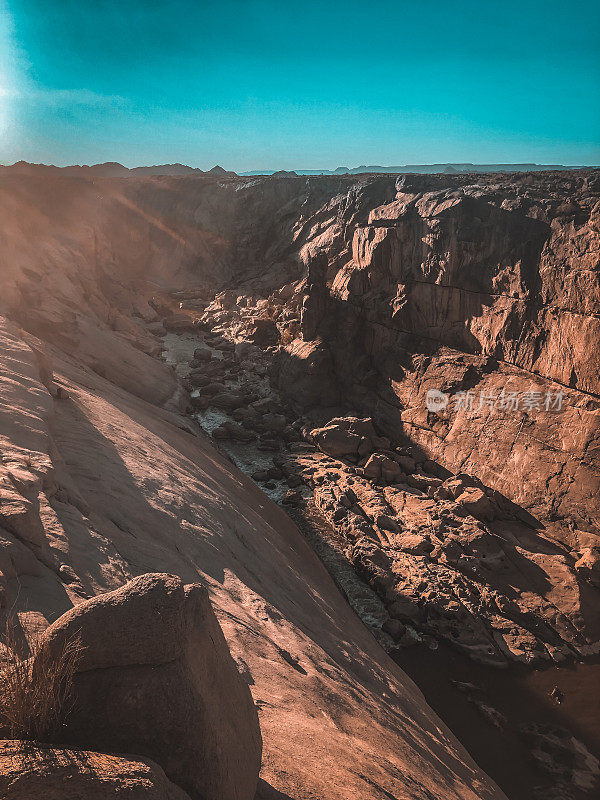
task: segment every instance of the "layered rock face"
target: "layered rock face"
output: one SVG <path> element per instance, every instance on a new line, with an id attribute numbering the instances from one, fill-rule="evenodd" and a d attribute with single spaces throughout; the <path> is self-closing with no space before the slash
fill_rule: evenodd
<path id="1" fill-rule="evenodd" d="M 600 367 L 600 282 L 597 259 L 599 214 L 597 177 L 575 177 L 485 185 L 443 187 L 420 185 L 417 178 L 401 179 L 396 201 L 372 211 L 368 225 L 355 230 L 353 245 L 354 260 L 334 278 L 332 297 L 343 316 L 357 314 L 366 329 L 356 343 L 381 378 L 371 399 L 400 407 L 402 425 L 418 443 L 435 448 L 453 465 L 464 465 L 474 442 L 465 423 L 453 431 L 456 415 L 439 414 L 430 426 L 422 393 L 433 387 L 454 395 L 462 388 L 487 397 L 473 425 L 490 433 L 492 426 L 510 426 L 516 435 L 524 416 L 489 414 L 491 396 L 515 390 L 566 393 L 564 416 L 537 415 L 536 437 L 523 433 L 515 445 L 538 438 L 541 450 L 558 449 L 571 456 L 570 466 L 557 454 L 544 480 L 552 480 L 561 470 L 565 491 L 554 486 L 549 501 L 557 512 L 570 509 L 569 483 L 581 487 L 574 501 L 582 505 L 594 490 L 593 456 Z M 512 441 L 508 430 L 495 438 L 500 452 L 479 459 L 490 472 L 505 472 L 495 488 L 505 490 L 517 501 L 539 502 L 540 476 L 514 472 L 513 454 L 499 444 L 504 439 Z M 577 429 L 581 437 L 574 447 L 567 440 L 548 441 L 558 420 L 562 429 Z M 531 418 L 543 406 L 540 398 L 537 403 L 520 406 Z M 361 377 L 354 368 L 352 384 L 360 391 Z M 451 449 L 434 443 L 435 439 L 453 442 Z"/>
<path id="2" fill-rule="evenodd" d="M 505 655 L 534 661 L 545 650 L 586 654 L 598 650 L 598 515 L 600 500 L 599 442 L 600 274 L 598 263 L 600 199 L 598 173 L 583 175 L 480 179 L 406 176 L 399 180 L 396 200 L 371 211 L 368 224 L 354 229 L 352 260 L 318 288 L 307 288 L 320 312 L 287 349 L 279 386 L 308 407 L 315 403 L 314 381 L 304 394 L 305 376 L 316 372 L 328 396 L 337 389 L 337 402 L 373 418 L 387 435 L 409 448 L 417 466 L 432 460 L 431 475 L 444 477 L 443 469 L 477 478 L 488 493 L 495 491 L 520 507 L 481 512 L 474 505 L 468 510 L 479 526 L 475 550 L 466 524 L 451 520 L 438 495 L 421 506 L 421 515 L 406 514 L 406 499 L 401 497 L 397 515 L 401 530 L 421 535 L 443 526 L 427 547 L 438 553 L 436 539 L 447 552 L 441 559 L 422 558 L 398 544 L 383 544 L 390 563 L 382 592 L 419 597 L 421 585 L 434 583 L 431 614 L 447 613 L 454 602 L 476 608 Z M 486 558 L 510 564 L 511 577 L 499 568 L 474 576 Z M 427 492 L 430 481 L 425 474 L 412 487 Z M 507 595 L 487 602 L 480 588 Z M 522 634 L 531 641 L 514 646 L 506 641 Z M 410 575 L 393 589 L 394 572 Z M 469 585 L 466 598 L 460 596 L 465 574 Z M 441 569 L 440 582 L 430 573 Z"/>

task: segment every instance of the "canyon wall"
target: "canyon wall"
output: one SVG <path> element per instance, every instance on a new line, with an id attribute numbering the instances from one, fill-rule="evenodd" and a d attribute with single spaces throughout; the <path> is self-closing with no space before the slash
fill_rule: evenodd
<path id="1" fill-rule="evenodd" d="M 321 297 L 318 323 L 300 337 L 326 348 L 335 370 L 333 381 L 348 405 L 374 416 L 386 432 L 404 436 L 454 471 L 476 472 L 483 481 L 543 518 L 551 529 L 569 539 L 573 525 L 581 532 L 597 531 L 600 478 L 598 467 L 600 371 L 600 274 L 598 260 L 600 212 L 600 176 L 570 173 L 540 176 L 459 178 L 407 176 L 400 179 L 395 200 L 372 210 L 367 224 L 355 226 L 351 258 L 326 285 L 326 302 L 318 285 L 312 293 Z M 448 405 L 433 412 L 426 407 L 427 390 L 439 390 L 448 396 Z"/>

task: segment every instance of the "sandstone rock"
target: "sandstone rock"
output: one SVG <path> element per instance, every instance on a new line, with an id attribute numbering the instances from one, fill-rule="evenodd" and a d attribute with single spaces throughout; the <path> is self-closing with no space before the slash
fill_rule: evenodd
<path id="1" fill-rule="evenodd" d="M 480 488 L 469 488 L 456 497 L 456 501 L 462 506 L 471 514 L 477 518 L 490 521 L 494 519 L 496 514 L 494 507 L 487 495 Z"/>
<path id="2" fill-rule="evenodd" d="M 404 475 L 400 466 L 397 462 L 384 454 L 374 453 L 368 460 L 363 469 L 363 473 L 365 477 L 371 480 L 380 481 L 387 483 L 395 483 L 403 477 Z"/>
<path id="3" fill-rule="evenodd" d="M 361 419 L 353 417 L 334 418 L 325 427 L 313 429 L 310 433 L 311 440 L 324 452 L 333 457 L 357 456 L 359 447 L 363 439 L 371 440 L 376 437 L 376 432 L 370 419 Z"/>
<path id="4" fill-rule="evenodd" d="M 253 800 L 261 758 L 261 738 L 257 715 L 248 687 L 241 679 L 211 607 L 206 588 L 197 584 L 184 586 L 180 580 L 170 575 L 150 574 L 136 578 L 122 588 L 84 602 L 67 612 L 45 631 L 41 646 L 56 652 L 67 639 L 77 633 L 85 649 L 75 677 L 76 704 L 65 731 L 66 739 L 83 747 L 116 751 L 132 750 L 157 762 L 173 782 L 192 794 L 212 800 Z"/>
<path id="5" fill-rule="evenodd" d="M 80 750 L 66 749 L 35 744 L 31 742 L 0 740 L 0 796 L 5 800 L 31 800 L 42 797 L 48 800 L 107 800 L 112 797 L 127 800 L 190 800 L 189 795 L 168 780 L 160 767 L 152 761 L 135 756 L 120 756 Z"/>
<path id="6" fill-rule="evenodd" d="M 315 429 L 311 432 L 312 439 L 323 452 L 335 457 L 356 456 L 359 444 L 361 440 L 359 436 L 348 431 L 335 426 L 328 426 L 327 428 Z"/>

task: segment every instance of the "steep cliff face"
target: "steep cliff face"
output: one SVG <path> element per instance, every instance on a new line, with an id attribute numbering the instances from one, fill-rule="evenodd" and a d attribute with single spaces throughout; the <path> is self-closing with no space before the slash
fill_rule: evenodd
<path id="1" fill-rule="evenodd" d="M 328 305 L 317 333 L 336 362 L 336 380 L 343 388 L 343 395 L 360 409 L 374 414 L 387 430 L 406 435 L 454 470 L 476 470 L 482 479 L 517 502 L 543 511 L 546 518 L 576 514 L 583 524 L 597 513 L 599 480 L 597 459 L 600 381 L 600 274 L 598 263 L 600 213 L 598 175 L 572 175 L 490 179 L 472 184 L 443 177 L 401 179 L 395 201 L 372 210 L 367 224 L 353 231 L 353 259 L 334 276 Z M 434 388 L 449 395 L 448 406 L 432 414 L 426 406 L 426 392 Z M 502 407 L 502 391 L 520 393 L 519 408 Z M 457 392 L 471 392 L 461 405 Z"/>
<path id="2" fill-rule="evenodd" d="M 367 226 L 356 228 L 353 246 L 354 266 L 367 274 L 369 285 L 363 294 L 388 293 L 374 313 L 384 323 L 391 317 L 392 328 L 468 352 L 478 352 L 582 391 L 598 394 L 599 378 L 597 343 L 600 339 L 600 280 L 597 269 L 598 227 L 600 216 L 597 192 L 592 191 L 586 178 L 549 181 L 550 186 L 467 186 L 420 192 L 400 190 L 395 201 L 372 212 Z"/>
<path id="3" fill-rule="evenodd" d="M 599 594 L 600 426 L 599 366 L 600 350 L 599 188 L 598 174 L 486 179 L 406 176 L 399 180 L 397 199 L 371 211 L 367 225 L 358 225 L 353 234 L 353 258 L 328 280 L 325 270 L 309 270 L 298 337 L 288 345 L 280 373 L 279 388 L 305 407 L 333 404 L 361 416 L 372 416 L 381 431 L 402 449 L 383 447 L 379 463 L 401 462 L 408 452 L 419 474 L 404 485 L 402 476 L 391 481 L 398 489 L 379 490 L 378 508 L 395 522 L 394 535 L 367 527 L 377 544 L 363 541 L 364 520 L 342 513 L 336 487 L 329 481 L 316 490 L 323 507 L 350 542 L 353 562 L 368 576 L 394 613 L 457 645 L 476 658 L 534 660 L 597 652 L 600 638 Z M 478 479 L 480 501 L 496 492 L 517 507 L 472 512 L 476 525 L 453 518 L 446 490 L 436 488 L 449 473 Z M 364 459 L 358 461 L 359 469 L 375 469 Z M 422 491 L 420 502 L 414 500 L 415 488 Z M 461 622 L 462 637 L 452 620 Z"/>

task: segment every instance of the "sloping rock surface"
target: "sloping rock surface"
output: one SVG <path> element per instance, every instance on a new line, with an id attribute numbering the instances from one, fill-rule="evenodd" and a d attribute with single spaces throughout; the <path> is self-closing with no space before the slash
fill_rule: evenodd
<path id="1" fill-rule="evenodd" d="M 381 790 L 425 799 L 443 785 L 448 798 L 500 798 L 499 792 L 427 706 L 419 690 L 387 656 L 345 602 L 322 565 L 287 516 L 200 435 L 191 433 L 181 417 L 129 394 L 55 349 L 54 380 L 62 392 L 54 399 L 36 375 L 34 355 L 10 323 L 2 323 L 1 407 L 11 421 L 1 429 L 3 457 L 25 474 L 13 487 L 0 528 L 3 559 L 3 603 L 20 611 L 23 629 L 46 626 L 86 599 L 121 586 L 137 574 L 163 569 L 180 576 L 184 583 L 205 582 L 230 649 L 258 705 L 264 746 L 261 779 L 296 800 L 319 796 L 333 800 L 357 796 L 379 800 Z"/>
<path id="2" fill-rule="evenodd" d="M 123 798 L 127 800 L 191 800 L 187 794 L 168 780 L 160 767 L 150 761 L 133 756 L 119 756 L 82 750 L 66 749 L 38 745 L 28 742 L 6 740 L 0 742 L 0 796 L 5 800 L 31 800 L 42 797 L 48 800 L 109 800 L 113 798 Z"/>

